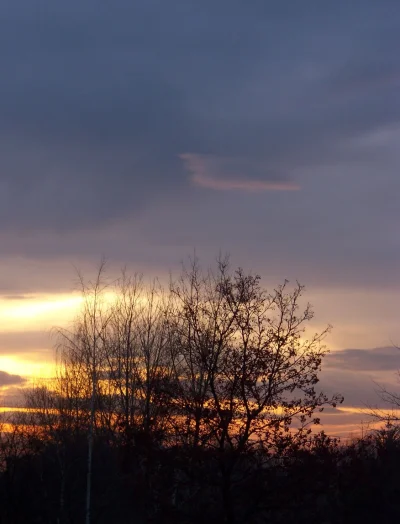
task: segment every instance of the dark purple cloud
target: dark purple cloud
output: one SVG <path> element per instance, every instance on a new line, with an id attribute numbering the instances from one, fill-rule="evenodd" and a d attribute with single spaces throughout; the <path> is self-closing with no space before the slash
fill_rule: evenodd
<path id="1" fill-rule="evenodd" d="M 370 406 L 377 406 L 386 407 L 378 393 L 380 386 L 384 386 L 390 391 L 399 391 L 400 383 L 398 373 L 400 366 L 400 352 L 395 346 L 369 349 L 348 349 L 340 351 L 333 351 L 324 358 L 320 385 L 323 390 L 330 394 L 340 392 L 345 398 L 343 406 L 357 406 L 363 408 Z"/>
<path id="2" fill-rule="evenodd" d="M 400 368 L 400 350 L 395 347 L 384 347 L 386 348 L 362 349 L 348 349 L 341 351 L 332 352 L 326 357 L 324 362 L 326 367 L 357 372 L 372 371 L 390 371 L 394 372 Z"/>
<path id="3" fill-rule="evenodd" d="M 51 332 L 44 330 L 40 331 L 26 331 L 10 332 L 4 331 L 0 332 L 0 355 L 18 355 L 22 354 L 27 355 L 31 354 L 40 359 L 41 356 L 48 359 L 55 341 L 51 339 Z"/>
<path id="4" fill-rule="evenodd" d="M 7 386 L 23 385 L 22 384 L 27 380 L 22 377 L 18 375 L 10 374 L 4 371 L 0 371 L 0 388 Z"/>

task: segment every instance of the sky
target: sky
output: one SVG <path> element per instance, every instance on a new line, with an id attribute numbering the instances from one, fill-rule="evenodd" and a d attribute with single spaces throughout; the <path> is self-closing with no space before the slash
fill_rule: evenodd
<path id="1" fill-rule="evenodd" d="M 66 2 L 2 0 L 0 8 L 0 334 L 0 386 L 8 390 L 19 387 L 25 376 L 47 374 L 54 355 L 49 329 L 68 320 L 80 303 L 73 291 L 76 266 L 90 273 L 104 254 L 114 268 L 123 266 L 163 277 L 194 250 L 207 263 L 220 252 L 230 252 L 233 264 L 260 273 L 268 286 L 276 285 L 286 278 L 306 285 L 306 297 L 314 305 L 316 330 L 331 322 L 334 328 L 327 342 L 333 351 L 323 371 L 327 390 L 343 389 L 348 407 L 374 401 L 373 379 L 396 385 L 395 372 L 400 365 L 398 315 L 400 279 L 400 171 L 400 7 L 397 0 L 360 0 L 328 2 L 317 0 L 201 0 L 115 0 L 111 2 L 72 0 Z"/>

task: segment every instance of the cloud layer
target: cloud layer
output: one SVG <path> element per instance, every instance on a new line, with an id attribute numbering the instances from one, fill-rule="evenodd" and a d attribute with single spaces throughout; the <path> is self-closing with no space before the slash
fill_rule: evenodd
<path id="1" fill-rule="evenodd" d="M 9 294 L 70 289 L 74 274 L 72 263 L 86 270 L 104 254 L 115 261 L 155 275 L 177 265 L 194 248 L 208 261 L 220 250 L 232 252 L 233 262 L 265 274 L 273 285 L 285 277 L 307 284 L 312 291 L 339 291 L 333 303 L 342 314 L 327 315 L 330 305 L 319 304 L 324 320 L 346 325 L 346 348 L 371 329 L 382 330 L 382 339 L 370 343 L 384 345 L 397 326 L 393 319 L 394 295 L 399 288 L 400 158 L 400 99 L 398 95 L 400 72 L 400 8 L 397 2 L 365 0 L 325 5 L 315 0 L 247 3 L 231 0 L 193 2 L 146 0 L 99 3 L 92 0 L 72 0 L 63 3 L 4 0 L 1 7 L 0 36 L 3 52 L 0 98 L 0 291 Z M 362 302 L 354 294 L 362 288 L 365 295 Z M 349 316 L 358 318 L 350 327 Z"/>
<path id="2" fill-rule="evenodd" d="M 252 174 L 261 164 L 264 170 L 255 179 L 261 188 L 283 188 L 301 168 L 310 172 L 329 166 L 376 159 L 380 152 L 351 142 L 365 134 L 400 121 L 400 108 L 397 92 L 400 68 L 397 50 L 400 38 L 393 18 L 397 11 L 393 1 L 351 3 L 344 8 L 330 7 L 327 11 L 314 1 L 303 2 L 302 9 L 271 8 L 256 2 L 252 6 L 221 0 L 217 6 L 207 0 L 197 7 L 179 0 L 168 3 L 141 1 L 132 4 L 122 0 L 101 9 L 89 0 L 69 2 L 69 7 L 56 6 L 45 0 L 38 9 L 27 0 L 17 7 L 7 1 L 2 9 L 1 34 L 6 49 L 0 93 L 1 125 L 1 229 L 66 230 L 100 226 L 136 214 L 159 198 L 188 191 L 188 174 L 178 157 L 188 151 L 217 158 L 238 157 L 245 159 L 246 172 L 240 172 L 240 180 L 249 179 L 248 185 L 235 188 L 255 187 Z M 343 189 L 353 194 L 362 179 L 370 174 L 350 173 Z M 211 181 L 198 174 L 197 183 L 225 190 L 233 186 L 227 182 Z M 326 190 L 335 179 L 332 174 L 325 183 Z"/>
<path id="3" fill-rule="evenodd" d="M 393 347 L 385 347 L 370 349 L 348 349 L 341 351 L 334 351 L 325 357 L 321 377 L 321 385 L 328 393 L 340 392 L 345 398 L 344 407 L 355 406 L 363 408 L 367 406 L 379 406 L 388 408 L 382 401 L 377 392 L 380 386 L 386 386 L 390 391 L 398 392 L 400 387 L 398 371 L 400 367 L 400 353 L 398 349 Z"/>
<path id="4" fill-rule="evenodd" d="M 328 355 L 325 360 L 326 367 L 352 371 L 356 372 L 371 371 L 395 371 L 400 368 L 400 350 L 395 347 L 387 347 L 383 348 L 363 349 L 350 349 L 334 352 Z"/>

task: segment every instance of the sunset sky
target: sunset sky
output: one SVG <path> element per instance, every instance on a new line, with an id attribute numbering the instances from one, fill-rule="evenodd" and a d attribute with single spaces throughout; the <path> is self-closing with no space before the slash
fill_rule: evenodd
<path id="1" fill-rule="evenodd" d="M 396 386 L 396 371 L 400 366 L 400 352 L 392 347 L 400 342 L 399 312 L 400 284 L 400 3 L 395 0 L 361 0 L 326 2 L 319 0 L 199 0 L 116 0 L 112 2 L 3 0 L 0 7 L 1 70 L 0 96 L 0 386 L 11 399 L 27 376 L 51 376 L 54 353 L 49 332 L 52 326 L 67 323 L 79 306 L 74 266 L 89 275 L 104 254 L 113 270 L 125 265 L 150 277 L 178 270 L 180 262 L 195 249 L 206 266 L 220 251 L 232 253 L 232 263 L 261 274 L 266 285 L 273 287 L 285 278 L 303 283 L 316 313 L 313 329 L 319 330 L 329 323 L 335 326 L 327 341 L 333 352 L 326 360 L 322 383 L 326 390 L 345 394 L 344 409 L 326 419 L 341 435 L 354 428 L 363 417 L 356 409 L 377 401 L 373 380 Z"/>

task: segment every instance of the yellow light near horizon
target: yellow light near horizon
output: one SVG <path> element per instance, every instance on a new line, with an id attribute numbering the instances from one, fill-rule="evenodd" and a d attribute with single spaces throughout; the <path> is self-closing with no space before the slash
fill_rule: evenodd
<path id="1" fill-rule="evenodd" d="M 52 299 L 44 301 L 39 301 L 26 304 L 27 303 L 20 304 L 16 307 L 7 310 L 10 318 L 32 318 L 52 311 L 74 307 L 81 303 L 82 299 L 79 297 L 68 297 L 70 298 L 56 299 Z"/>
<path id="2" fill-rule="evenodd" d="M 83 300 L 81 296 L 71 295 L 41 295 L 12 300 L 0 297 L 0 332 L 8 331 L 16 331 L 39 330 L 51 328 L 55 325 L 61 325 L 72 319 L 77 312 Z"/>
<path id="3" fill-rule="evenodd" d="M 0 356 L 0 370 L 8 373 L 12 375 L 17 375 L 31 379 L 45 379 L 55 377 L 55 362 L 53 362 L 49 359 L 45 361 L 41 360 L 22 359 L 17 357 L 7 356 Z"/>
<path id="4" fill-rule="evenodd" d="M 19 297 L 10 299 L 0 296 L 0 333 L 12 333 L 17 338 L 19 333 L 34 331 L 49 332 L 53 326 L 66 326 L 78 312 L 83 300 L 81 295 L 73 294 L 56 294 L 42 295 Z M 11 352 L 0 356 L 0 370 L 13 375 L 18 375 L 31 380 L 52 378 L 55 374 L 55 365 L 54 354 L 49 343 L 48 348 L 43 348 L 45 352 L 36 353 L 27 351 L 23 354 L 12 355 Z"/>
<path id="5" fill-rule="evenodd" d="M 0 338 L 2 333 L 13 333 L 13 336 L 18 337 L 18 333 L 36 331 L 50 332 L 52 327 L 66 327 L 79 312 L 84 303 L 83 294 L 71 293 L 72 294 L 26 295 L 24 297 L 8 298 L 0 296 Z M 51 378 L 55 376 L 55 356 L 49 345 L 41 355 L 27 352 L 14 356 L 10 353 L 0 356 L 0 370 L 11 374 L 18 375 L 31 379 Z M 106 306 L 115 299 L 115 293 L 107 292 L 102 295 L 102 302 Z M 90 308 L 90 295 L 88 304 Z"/>

